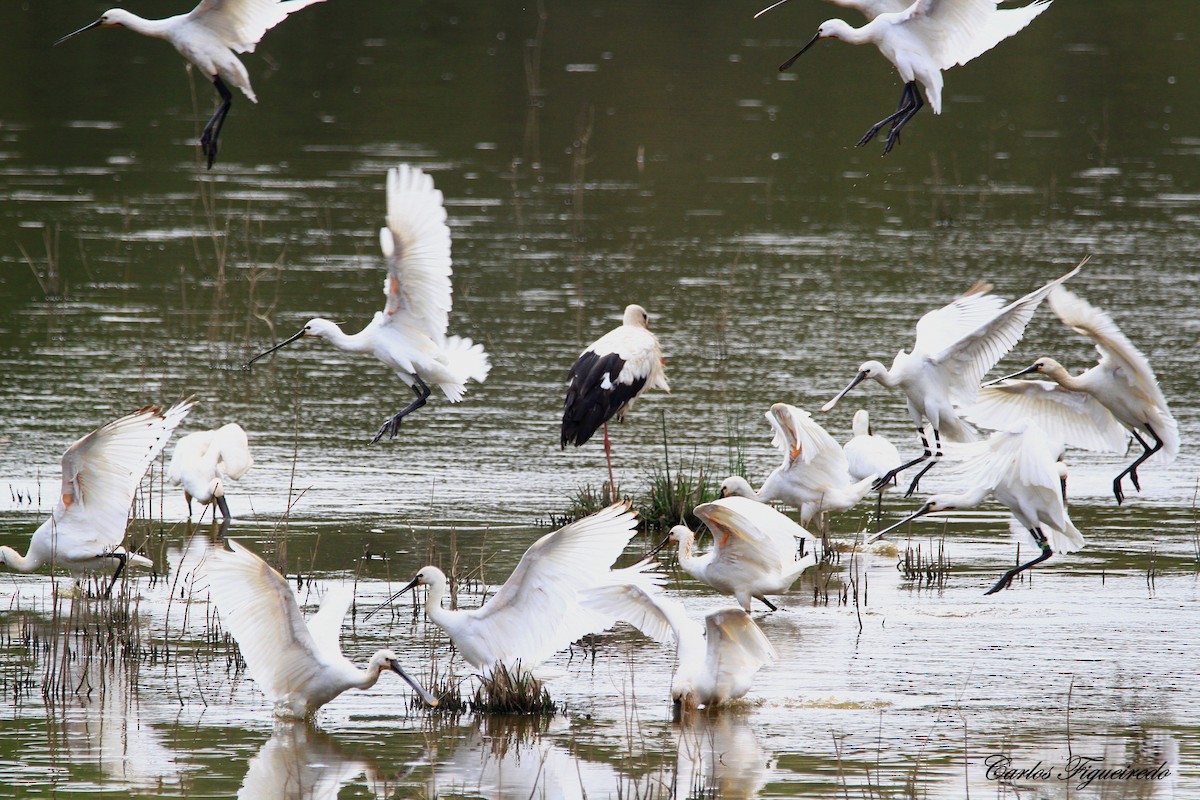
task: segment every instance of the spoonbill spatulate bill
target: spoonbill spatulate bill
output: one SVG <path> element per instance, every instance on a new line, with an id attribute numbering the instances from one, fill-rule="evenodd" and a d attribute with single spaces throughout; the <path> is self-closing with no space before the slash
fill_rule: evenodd
<path id="1" fill-rule="evenodd" d="M 1118 505 L 1125 500 L 1121 482 L 1127 475 L 1136 490 L 1141 491 L 1137 468 L 1154 454 L 1162 452 L 1161 462 L 1168 463 L 1176 457 L 1180 444 L 1178 427 L 1147 358 L 1132 344 L 1109 314 L 1060 286 L 1050 293 L 1048 301 L 1052 309 L 1067 326 L 1092 340 L 1100 356 L 1097 364 L 1078 375 L 1071 375 L 1058 361 L 1048 357 L 1038 358 L 1031 366 L 1007 376 L 988 388 L 971 411 L 980 424 L 1003 429 L 1018 417 L 1031 416 L 1048 432 L 1071 446 L 1124 453 L 1128 450 L 1130 433 L 1142 448 L 1142 453 L 1113 480 L 1112 490 Z M 1009 381 L 1024 374 L 1043 374 L 1051 381 Z"/>
<path id="2" fill-rule="evenodd" d="M 428 705 L 437 706 L 437 700 L 401 668 L 397 654 L 389 650 L 380 650 L 371 657 L 365 670 L 358 668 L 340 652 L 340 630 L 344 616 L 354 601 L 350 587 L 332 586 L 327 591 L 318 612 L 305 621 L 289 582 L 258 556 L 234 540 L 229 540 L 230 551 L 218 550 L 208 554 L 205 565 L 212 600 L 226 629 L 236 640 L 250 675 L 272 704 L 276 717 L 300 719 L 310 717 L 321 707 L 348 689 L 368 689 L 375 685 L 384 671 L 396 672 Z"/>
<path id="3" fill-rule="evenodd" d="M 1018 8 L 1001 9 L 995 0 L 916 0 L 902 9 L 879 12 L 890 5 L 876 2 L 838 3 L 861 9 L 870 20 L 858 29 L 837 18 L 823 22 L 812 39 L 778 69 L 785 71 L 818 40 L 832 38 L 855 44 L 874 44 L 896 69 L 904 83 L 898 109 L 872 126 L 858 142 L 861 147 L 870 141 L 886 126 L 891 125 L 883 153 L 887 154 L 899 140 L 901 131 L 924 105 L 916 81 L 923 85 L 933 114 L 941 114 L 942 72 L 954 66 L 965 64 L 1021 30 L 1050 6 L 1051 0 L 1040 0 Z"/>
<path id="4" fill-rule="evenodd" d="M 617 618 L 581 607 L 578 594 L 586 588 L 612 583 L 657 586 L 663 577 L 650 571 L 655 565 L 645 560 L 627 568 L 610 569 L 636 532 L 636 514 L 624 503 L 616 504 L 539 538 L 524 554 L 513 573 L 479 609 L 453 610 L 441 606 L 449 583 L 443 571 L 432 565 L 420 569 L 411 581 L 371 615 L 416 586 L 427 586 L 425 609 L 428 619 L 443 629 L 466 662 L 488 675 L 501 663 L 510 671 L 531 672 L 540 664 L 581 637 L 610 628 Z"/>
<path id="5" fill-rule="evenodd" d="M 650 330 L 648 313 L 641 305 L 630 304 L 624 309 L 622 325 L 608 332 L 584 350 L 569 369 L 560 436 L 561 447 L 583 445 L 603 426 L 605 452 L 612 496 L 615 492 L 607 423 L 611 419 L 622 420 L 640 394 L 649 389 L 671 391 L 665 374 L 663 357 L 657 338 Z"/>
<path id="6" fill-rule="evenodd" d="M 225 496 L 228 482 L 240 480 L 253 464 L 246 433 L 237 423 L 230 423 L 214 430 L 194 432 L 180 438 L 174 447 L 168 469 L 168 478 L 173 485 L 182 487 L 191 518 L 193 499 L 205 506 L 216 503 L 226 521 L 232 517 Z"/>
<path id="7" fill-rule="evenodd" d="M 44 565 L 63 567 L 76 574 L 105 569 L 114 562 L 118 564 L 105 594 L 109 595 L 127 562 L 152 567 L 150 559 L 128 552 L 122 545 L 135 493 L 150 464 L 157 458 L 173 432 L 195 405 L 189 399 L 164 410 L 156 406 L 147 406 L 107 424 L 78 440 L 67 449 L 62 458 L 61 490 L 51 516 L 34 533 L 24 557 L 10 546 L 0 546 L 0 564 L 22 572 L 31 572 Z"/>
<path id="8" fill-rule="evenodd" d="M 776 651 L 760 628 L 743 609 L 735 607 L 716 610 L 706 614 L 703 625 L 690 617 L 679 601 L 636 585 L 612 585 L 589 590 L 585 593 L 584 604 L 630 624 L 661 644 L 676 646 L 676 665 L 671 684 L 671 694 L 676 713 L 719 705 L 744 696 L 750 690 L 754 676 L 762 667 L 775 661 Z"/>
<path id="9" fill-rule="evenodd" d="M 774 432 L 772 443 L 783 455 L 783 463 L 770 474 L 757 492 L 749 493 L 749 483 L 735 475 L 722 482 L 721 494 L 752 497 L 762 502 L 777 501 L 800 508 L 800 525 L 806 526 L 819 515 L 847 511 L 870 492 L 877 478 L 868 477 L 855 481 L 850 478 L 849 465 L 842 447 L 805 411 L 789 404 L 775 403 L 765 415 Z"/>
<path id="10" fill-rule="evenodd" d="M 693 511 L 712 533 L 714 547 L 703 555 L 696 552 L 696 533 L 684 525 L 675 525 L 651 555 L 671 544 L 676 544 L 679 564 L 692 577 L 721 593 L 734 596 L 743 610 L 750 611 L 752 598 L 760 600 L 773 611 L 779 609 L 766 595 L 786 592 L 805 570 L 816 564 L 814 553 L 798 556 L 798 548 L 815 540 L 811 533 L 780 512 L 761 502 L 738 496 L 730 496 L 697 506 Z"/>
<path id="11" fill-rule="evenodd" d="M 989 293 L 990 285 L 978 284 L 945 307 L 926 313 L 916 324 L 916 340 L 911 352 L 902 350 L 895 356 L 890 369 L 874 359 L 864 362 L 849 385 L 823 406 L 822 411 L 829 411 L 858 384 L 869 378 L 888 388 L 898 388 L 906 395 L 908 412 L 921 440 L 923 453 L 891 470 L 876 482 L 881 486 L 909 467 L 928 461 L 912 480 L 904 496 L 910 496 L 917 489 L 920 479 L 942 456 L 941 437 L 956 442 L 978 441 L 978 433 L 960 414 L 957 406 L 969 406 L 976 399 L 981 379 L 1018 342 L 1037 307 L 1053 288 L 1077 273 L 1086 261 L 1086 257 L 1070 272 L 1009 304 Z M 924 425 L 927 419 L 931 427 L 934 443 L 931 449 Z"/>
<path id="12" fill-rule="evenodd" d="M 219 137 L 232 103 L 230 85 L 241 90 L 248 99 L 257 103 L 246 68 L 237 57 L 236 53 L 252 53 L 266 31 L 276 26 L 293 13 L 323 0 L 203 0 L 191 12 L 162 19 L 145 19 L 123 9 L 115 8 L 104 12 L 99 19 L 59 39 L 56 45 L 80 33 L 98 27 L 122 27 L 145 36 L 165 40 L 212 82 L 220 98 L 219 106 L 204 128 L 200 140 L 201 149 L 207 160 L 207 167 L 211 169 L 217 154 Z"/>
<path id="13" fill-rule="evenodd" d="M 1071 553 L 1083 547 L 1086 541 L 1069 517 L 1064 500 L 1062 465 L 1057 459 L 1061 447 L 1034 423 L 1028 422 L 1007 431 L 995 431 L 987 440 L 964 446 L 966 458 L 962 471 L 973 479 L 969 488 L 958 494 L 943 493 L 932 496 L 913 514 L 870 537 L 871 541 L 917 518 L 928 514 L 977 507 L 990 496 L 1007 507 L 1017 521 L 1031 536 L 1039 552 L 1036 557 L 1007 571 L 986 594 L 992 594 L 1009 587 L 1016 575 L 1048 559 L 1055 553 Z"/>
<path id="14" fill-rule="evenodd" d="M 405 417 L 425 404 L 432 392 L 429 383 L 439 387 L 450 402 L 462 401 L 469 381 L 484 382 L 491 368 L 486 351 L 468 338 L 446 335 L 452 302 L 451 238 L 441 191 L 435 189 L 432 178 L 416 167 L 401 165 L 387 172 L 387 226 L 380 230 L 380 243 L 388 265 L 384 289 L 387 304 L 358 334 L 345 334 L 337 323 L 323 318 L 310 319 L 299 332 L 247 361 L 245 367 L 291 343 L 306 337 L 323 339 L 342 351 L 371 355 L 393 371 L 416 395 L 410 404 L 384 422 L 370 442 L 374 444 L 384 436 L 395 438 Z"/>

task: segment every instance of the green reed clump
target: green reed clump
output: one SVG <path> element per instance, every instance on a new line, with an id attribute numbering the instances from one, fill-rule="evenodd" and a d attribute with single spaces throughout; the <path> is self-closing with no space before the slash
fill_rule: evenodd
<path id="1" fill-rule="evenodd" d="M 621 493 L 619 484 L 616 488 L 616 499 L 612 489 L 606 481 L 597 486 L 586 484 L 577 488 L 576 493 L 570 497 L 570 504 L 562 515 L 549 512 L 548 517 L 549 527 L 560 527 L 595 513 L 604 509 L 621 499 Z"/>
<path id="2" fill-rule="evenodd" d="M 685 524 L 694 529 L 701 524 L 692 512 L 696 506 L 719 498 L 720 481 L 713 478 L 703 463 L 693 460 L 689 466 L 671 471 L 669 467 L 652 475 L 648 491 L 638 504 L 638 512 L 643 529 L 657 531 L 666 530 L 677 524 Z"/>
<path id="3" fill-rule="evenodd" d="M 553 716 L 566 711 L 565 706 L 555 703 L 543 683 L 527 672 L 521 671 L 519 662 L 511 669 L 502 664 L 498 665 L 488 677 L 481 677 L 473 699 L 468 703 L 471 712 L 480 713 L 543 716 Z"/>

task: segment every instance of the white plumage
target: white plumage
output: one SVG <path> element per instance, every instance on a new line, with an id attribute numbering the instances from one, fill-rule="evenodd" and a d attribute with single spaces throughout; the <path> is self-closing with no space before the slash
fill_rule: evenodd
<path id="1" fill-rule="evenodd" d="M 246 433 L 237 423 L 229 423 L 216 430 L 200 431 L 181 437 L 174 447 L 168 470 L 168 478 L 173 485 L 182 486 L 191 518 L 193 498 L 204 506 L 216 502 L 226 520 L 231 516 L 225 497 L 227 482 L 240 480 L 253 464 Z"/>
<path id="2" fill-rule="evenodd" d="M 706 614 L 703 626 L 691 618 L 678 601 L 637 585 L 612 585 L 587 591 L 584 601 L 585 605 L 629 623 L 663 645 L 676 644 L 676 666 L 671 687 L 672 699 L 678 709 L 702 709 L 742 697 L 749 691 L 754 675 L 765 665 L 776 660 L 776 652 L 761 630 L 744 610 L 736 607 L 717 610 Z"/>
<path id="3" fill-rule="evenodd" d="M 1128 339 L 1109 315 L 1061 286 L 1049 294 L 1048 303 L 1063 322 L 1077 332 L 1092 339 L 1100 356 L 1097 365 L 1074 377 L 1060 363 L 1049 357 L 1040 358 L 1028 367 L 983 390 L 979 401 L 967 411 L 981 424 L 997 428 L 1009 428 L 1027 416 L 1060 441 L 1070 446 L 1123 453 L 1128 449 L 1130 432 L 1144 451 L 1113 480 L 1113 494 L 1119 504 L 1125 499 L 1121 481 L 1127 474 L 1140 492 L 1137 468 L 1152 455 L 1162 452 L 1161 462 L 1168 463 L 1176 457 L 1180 443 L 1178 427 L 1147 358 Z M 1006 380 L 1028 373 L 1045 374 L 1052 382 Z"/>
<path id="4" fill-rule="evenodd" d="M 94 27 L 123 27 L 143 35 L 167 41 L 189 62 L 200 70 L 205 77 L 212 81 L 221 99 L 221 104 L 204 129 L 200 141 L 209 169 L 215 161 L 220 133 L 232 102 L 232 95 L 226 84 L 239 89 L 253 102 L 257 102 L 246 68 L 234 53 L 251 53 L 266 31 L 282 22 L 289 15 L 321 0 L 202 0 L 191 12 L 157 20 L 144 19 L 121 8 L 110 9 L 94 22 L 58 40 L 57 44 Z"/>
<path id="5" fill-rule="evenodd" d="M 965 462 L 960 470 L 971 478 L 971 487 L 959 494 L 944 493 L 932 496 L 914 514 L 872 536 L 871 541 L 918 517 L 931 513 L 976 507 L 991 496 L 1007 507 L 1019 524 L 1029 532 L 1040 551 L 1039 556 L 1008 571 L 987 594 L 1007 588 L 1015 575 L 1047 559 L 1053 554 L 1074 552 L 1085 545 L 1084 537 L 1071 521 L 1063 498 L 1062 465 L 1058 460 L 1059 446 L 1034 423 L 1030 422 L 1007 431 L 997 431 L 984 441 L 964 446 Z"/>
<path id="6" fill-rule="evenodd" d="M 579 603 L 579 593 L 587 588 L 612 583 L 628 583 L 650 587 L 662 581 L 660 575 L 648 571 L 655 565 L 646 561 L 618 570 L 610 569 L 636 531 L 636 514 L 625 504 L 616 504 L 544 536 L 528 548 L 515 570 L 491 598 L 478 609 L 450 610 L 441 605 L 448 584 L 445 574 L 435 566 L 426 566 L 391 599 L 421 584 L 428 587 L 424 608 L 429 619 L 444 630 L 466 662 L 487 675 L 500 663 L 510 670 L 532 671 L 541 663 L 586 634 L 602 631 L 614 624 L 616 618 L 583 608 Z"/>
<path id="7" fill-rule="evenodd" d="M 900 132 L 924 104 L 916 87 L 917 80 L 923 85 L 931 108 L 936 115 L 941 113 L 942 71 L 970 61 L 1026 27 L 1033 19 L 1048 8 L 1051 0 L 1038 0 L 1021 8 L 999 9 L 996 0 L 917 0 L 900 8 L 888 2 L 837 2 L 861 10 L 870 20 L 857 29 L 840 19 L 830 19 L 820 25 L 816 34 L 802 49 L 779 67 L 786 70 L 817 41 L 827 38 L 839 39 L 852 44 L 874 44 L 896 69 L 905 84 L 898 109 L 870 128 L 858 143 L 860 147 L 871 140 L 884 126 L 891 125 L 884 151 L 888 153 L 899 139 Z"/>
<path id="8" fill-rule="evenodd" d="M 745 480 L 735 476 L 726 479 L 721 486 L 722 496 L 752 497 L 762 502 L 778 501 L 800 508 L 800 524 L 806 526 L 821 513 L 845 511 L 857 504 L 871 489 L 876 478 L 865 477 L 856 481 L 851 479 L 848 462 L 842 447 L 805 411 L 787 404 L 775 403 L 765 415 L 774 432 L 772 443 L 783 455 L 783 463 L 770 474 L 756 493 Z"/>
<path id="9" fill-rule="evenodd" d="M 702 556 L 695 553 L 696 533 L 684 525 L 676 525 L 654 552 L 672 543 L 676 543 L 680 566 L 693 577 L 721 593 L 734 596 L 744 610 L 750 611 L 752 598 L 757 598 L 773 610 L 778 609 L 765 595 L 786 592 L 804 571 L 817 562 L 812 553 L 797 558 L 797 550 L 802 540 L 814 541 L 813 536 L 801 526 L 768 505 L 744 497 L 732 496 L 697 506 L 693 512 L 712 532 L 714 547 Z"/>
<path id="10" fill-rule="evenodd" d="M 396 672 L 431 706 L 438 702 L 401 668 L 397 655 L 389 650 L 379 650 L 370 660 L 366 670 L 360 670 L 342 655 L 339 641 L 342 619 L 353 603 L 353 593 L 348 587 L 336 586 L 329 588 L 318 612 L 305 622 L 289 583 L 265 561 L 232 539 L 228 541 L 231 550 L 209 553 L 205 566 L 213 601 L 225 627 L 237 641 L 250 675 L 273 705 L 276 717 L 306 718 L 349 688 L 366 689 L 375 685 L 384 669 Z"/>
<path id="11" fill-rule="evenodd" d="M 415 400 L 380 426 L 371 443 L 378 442 L 385 434 L 394 439 L 404 417 L 424 405 L 432 392 L 428 384 L 437 385 L 452 403 L 463 399 L 468 381 L 484 382 L 491 368 L 485 349 L 467 338 L 445 335 L 452 303 L 451 272 L 451 239 L 441 192 L 434 188 L 433 179 L 418 168 L 402 165 L 387 172 L 387 227 L 381 229 L 380 239 L 388 270 L 384 286 L 386 307 L 358 334 L 345 334 L 337 324 L 324 318 L 313 318 L 296 334 L 251 359 L 247 365 L 303 337 L 322 338 L 341 350 L 371 355 L 392 369 L 415 393 Z"/>
<path id="12" fill-rule="evenodd" d="M 865 361 L 850 384 L 822 407 L 821 411 L 829 411 L 855 386 L 869 377 L 887 388 L 899 388 L 906 396 L 909 415 L 921 439 L 923 454 L 890 471 L 879 483 L 889 481 L 901 471 L 924 461 L 929 461 L 910 483 L 906 497 L 915 491 L 921 478 L 942 456 L 941 437 L 958 443 L 978 440 L 978 434 L 960 415 L 957 406 L 971 404 L 977 395 L 981 378 L 1018 342 L 1037 307 L 1053 288 L 1077 273 L 1087 258 L 1061 277 L 1009 304 L 988 292 L 990 285 L 979 284 L 945 307 L 926 313 L 916 324 L 916 340 L 911 352 L 901 351 L 895 356 L 890 370 L 876 360 Z M 924 428 L 925 419 L 933 427 L 934 446 L 931 450 Z"/>
<path id="13" fill-rule="evenodd" d="M 172 433 L 193 407 L 193 401 L 183 401 L 164 411 L 161 407 L 148 406 L 107 424 L 72 444 L 63 455 L 61 491 L 51 516 L 33 534 L 27 553 L 23 556 L 11 547 L 0 545 L 0 564 L 24 572 L 31 572 L 46 564 L 65 568 L 74 573 L 104 569 L 117 560 L 118 567 L 108 588 L 110 592 L 127 561 L 146 566 L 153 566 L 148 559 L 128 552 L 121 546 L 135 493 L 146 471 L 165 446 Z"/>
<path id="14" fill-rule="evenodd" d="M 901 464 L 898 448 L 885 437 L 873 434 L 870 424 L 869 412 L 863 408 L 855 412 L 852 422 L 853 437 L 842 446 L 851 480 L 858 481 L 870 478 L 878 480 Z M 894 484 L 884 484 L 879 487 L 880 492 Z"/>

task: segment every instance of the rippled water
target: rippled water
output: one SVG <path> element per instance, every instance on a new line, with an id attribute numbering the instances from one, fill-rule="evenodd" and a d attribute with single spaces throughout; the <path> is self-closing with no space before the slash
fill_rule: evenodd
<path id="1" fill-rule="evenodd" d="M 231 495 L 234 537 L 283 559 L 311 604 L 326 582 L 354 580 L 363 607 L 381 600 L 424 563 L 458 557 L 495 587 L 580 486 L 604 479 L 601 448 L 559 451 L 556 431 L 565 370 L 582 346 L 612 326 L 627 301 L 646 305 L 667 355 L 672 394 L 647 397 L 613 434 L 618 480 L 636 494 L 664 464 L 664 428 L 672 469 L 698 464 L 721 475 L 740 457 L 755 481 L 775 465 L 762 412 L 778 400 L 816 411 L 868 357 L 886 360 L 912 340 L 914 320 L 982 277 L 1013 298 L 1093 256 L 1072 287 L 1111 314 L 1152 361 L 1184 436 L 1179 460 L 1142 469 L 1143 491 L 1118 509 L 1108 492 L 1122 457 L 1072 454 L 1071 514 L 1090 542 L 1083 552 L 1051 560 L 1011 592 L 981 595 L 1015 556 L 998 506 L 914 528 L 924 552 L 944 539 L 952 570 L 931 589 L 903 578 L 891 552 L 844 556 L 828 576 L 808 576 L 760 623 L 781 654 L 738 708 L 682 726 L 669 721 L 670 654 L 624 629 L 554 660 L 552 690 L 569 714 L 538 723 L 468 716 L 447 721 L 411 711 L 399 681 L 344 695 L 324 710 L 319 729 L 276 727 L 254 684 L 231 671 L 227 647 L 206 644 L 209 607 L 190 575 L 212 532 L 183 525 L 184 503 L 156 478 L 142 505 L 161 577 L 134 580 L 142 659 L 70 664 L 71 690 L 44 697 L 47 663 L 22 636 L 56 642 L 70 580 L 1 573 L 0 788 L 22 797 L 51 790 L 181 796 L 363 796 L 519 797 L 776 796 L 1191 796 L 1197 793 L 1197 493 L 1196 269 L 1200 199 L 1200 87 L 1185 66 L 1200 30 L 1186 6 L 1145 11 L 1116 2 L 1058 3 L 1023 34 L 948 76 L 944 115 L 919 115 L 888 159 L 852 143 L 893 104 L 900 86 L 875 51 L 824 43 L 785 76 L 774 71 L 832 8 L 794 3 L 754 23 L 755 5 L 616 1 L 547 6 L 540 38 L 535 10 L 516 4 L 316 6 L 286 22 L 247 61 L 262 103 L 234 102 L 216 169 L 201 170 L 192 137 L 209 104 L 200 80 L 194 112 L 185 75 L 171 49 L 121 31 L 97 31 L 52 51 L 45 45 L 95 16 L 96 8 L 73 2 L 55 14 L 10 4 L 0 15 L 15 44 L 0 55 L 0 226 L 0 541 L 23 549 L 57 493 L 58 459 L 69 442 L 130 408 L 194 393 L 201 399 L 189 430 L 237 419 L 250 433 L 257 464 Z M 408 398 L 382 367 L 314 344 L 298 344 L 248 373 L 235 366 L 317 314 L 361 326 L 381 304 L 378 246 L 385 169 L 402 160 L 423 166 L 445 194 L 455 243 L 453 331 L 485 343 L 494 370 L 459 406 L 434 397 L 389 444 L 365 445 L 379 424 Z M 438 631 L 407 605 L 388 619 L 346 626 L 343 645 L 358 660 L 382 646 L 468 674 Z M 1114 766 L 1167 763 L 1171 776 L 1143 784 L 1026 779 L 1011 787 L 989 777 L 986 758 L 1003 753 L 1017 769 L 1088 755 Z M 910 453 L 917 446 L 898 395 L 863 386 L 821 422 L 844 440 L 854 408 L 869 407 L 875 427 Z M 1045 353 L 1081 369 L 1095 352 L 1043 310 L 1005 364 L 1018 367 Z M 695 614 L 721 603 L 680 572 L 671 584 Z M 850 538 L 866 511 L 833 520 L 834 538 Z M 935 470 L 921 487 L 930 493 L 955 484 Z M 852 578 L 863 590 L 858 606 L 838 599 Z M 476 581 L 461 589 L 464 606 L 483 599 Z M 916 504 L 889 497 L 884 509 L 895 516 Z M 47 251 L 63 282 L 52 287 Z"/>

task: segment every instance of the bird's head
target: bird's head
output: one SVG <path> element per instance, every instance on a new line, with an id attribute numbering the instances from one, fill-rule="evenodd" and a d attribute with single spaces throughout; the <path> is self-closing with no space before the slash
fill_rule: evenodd
<path id="1" fill-rule="evenodd" d="M 1025 368 L 984 384 L 986 386 L 991 386 L 1004 381 L 1030 374 L 1040 374 L 1045 375 L 1053 380 L 1059 380 L 1061 376 L 1068 374 L 1065 368 L 1053 358 L 1047 357 L 1041 357 Z"/>
<path id="2" fill-rule="evenodd" d="M 833 398 L 821 407 L 821 412 L 827 412 L 834 408 L 840 400 L 860 383 L 868 378 L 878 380 L 886 373 L 886 368 L 881 362 L 871 360 L 861 364 L 856 375 L 848 385 Z"/>
<path id="3" fill-rule="evenodd" d="M 648 312 L 641 306 L 636 304 L 630 304 L 625 309 L 623 315 L 623 324 L 629 326 L 645 328 L 650 329 Z"/>
<path id="4" fill-rule="evenodd" d="M 785 71 L 791 67 L 797 59 L 821 39 L 830 38 L 844 38 L 847 31 L 854 30 L 841 19 L 831 19 L 822 23 L 818 28 L 816 33 L 811 40 L 794 55 L 778 67 L 780 72 Z"/>
<path id="5" fill-rule="evenodd" d="M 54 43 L 55 46 L 79 34 L 97 27 L 125 27 L 133 17 L 131 13 L 123 9 L 115 8 L 105 12 L 95 21 L 77 30 L 62 37 Z"/>
<path id="6" fill-rule="evenodd" d="M 335 331 L 340 331 L 338 325 L 332 321 L 321 318 L 313 318 L 306 323 L 302 329 L 295 334 L 252 358 L 243 365 L 243 369 L 248 369 L 253 363 L 278 350 L 302 338 L 323 338 Z"/>
<path id="7" fill-rule="evenodd" d="M 736 496 L 751 498 L 755 498 L 755 493 L 753 489 L 746 479 L 739 476 L 729 476 L 721 483 L 719 493 L 721 498 Z"/>
<path id="8" fill-rule="evenodd" d="M 431 694 L 415 679 L 406 673 L 401 666 L 398 656 L 388 648 L 377 652 L 371 660 L 371 668 L 378 674 L 387 671 L 392 671 L 399 675 L 404 681 L 410 685 L 426 705 L 433 707 L 438 706 L 438 699 Z"/>

